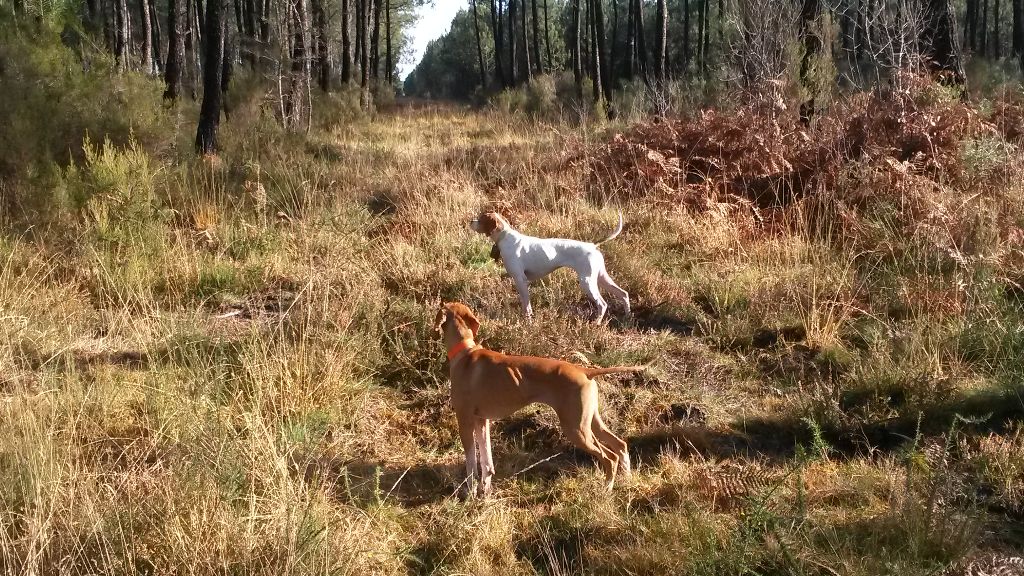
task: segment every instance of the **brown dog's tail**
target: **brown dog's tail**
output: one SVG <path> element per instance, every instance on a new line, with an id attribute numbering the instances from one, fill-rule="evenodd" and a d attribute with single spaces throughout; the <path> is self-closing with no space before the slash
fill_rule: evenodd
<path id="1" fill-rule="evenodd" d="M 602 368 L 598 367 L 580 367 L 587 376 L 589 378 L 608 374 L 621 373 L 630 373 L 641 372 L 647 369 L 648 366 L 644 365 L 645 366 L 626 366 Z"/>

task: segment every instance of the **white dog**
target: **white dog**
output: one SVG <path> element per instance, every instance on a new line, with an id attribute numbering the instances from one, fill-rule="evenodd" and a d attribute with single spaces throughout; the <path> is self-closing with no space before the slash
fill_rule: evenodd
<path id="1" fill-rule="evenodd" d="M 573 268 L 578 275 L 582 289 L 597 308 L 596 322 L 600 322 L 609 307 L 598 289 L 602 287 L 613 293 L 623 301 L 626 315 L 630 314 L 629 294 L 616 284 L 607 273 L 603 256 L 597 247 L 617 237 L 623 229 L 623 220 L 620 212 L 618 227 L 609 237 L 595 244 L 575 240 L 539 238 L 523 234 L 513 229 L 504 217 L 496 212 L 485 212 L 470 222 L 470 227 L 475 231 L 488 236 L 494 242 L 507 271 L 515 283 L 525 315 L 532 318 L 528 284 L 545 276 L 561 267 Z"/>

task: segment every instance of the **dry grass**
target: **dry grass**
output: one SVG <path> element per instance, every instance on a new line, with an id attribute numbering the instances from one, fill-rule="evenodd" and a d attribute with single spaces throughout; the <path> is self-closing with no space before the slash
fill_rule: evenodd
<path id="1" fill-rule="evenodd" d="M 90 145 L 75 168 L 61 170 L 58 186 L 79 203 L 32 229 L 10 225 L 0 243 L 0 563 L 9 573 L 526 574 L 935 573 L 975 555 L 1020 547 L 1022 535 L 1010 527 L 1022 510 L 1019 418 L 1022 339 L 1019 281 L 1021 184 L 990 187 L 992 167 L 1021 166 L 1011 145 L 969 147 L 961 158 L 976 176 L 936 183 L 929 168 L 898 176 L 914 208 L 902 210 L 891 194 L 862 200 L 865 182 L 896 176 L 867 161 L 849 161 L 835 177 L 838 187 L 763 213 L 717 201 L 694 210 L 631 184 L 627 194 L 585 169 L 602 134 L 455 108 L 405 109 L 375 118 L 320 125 L 308 138 L 282 134 L 243 104 L 225 126 L 224 155 L 215 163 L 177 156 L 189 134 L 155 147 Z M 552 413 L 529 409 L 501 424 L 495 433 L 496 497 L 488 503 L 455 499 L 462 454 L 448 403 L 443 349 L 431 332 L 432 308 L 440 298 L 463 300 L 480 312 L 483 344 L 495 349 L 610 364 L 651 362 L 647 375 L 604 379 L 601 391 L 609 425 L 629 438 L 639 470 L 633 479 L 605 494 L 592 461 L 565 446 Z M 483 206 L 498 206 L 527 233 L 596 239 L 624 212 L 628 228 L 605 250 L 612 272 L 633 295 L 636 317 L 599 326 L 586 323 L 587 305 L 570 273 L 558 272 L 533 289 L 536 322 L 523 322 L 511 284 L 465 221 Z M 935 192 L 958 186 L 956 203 Z"/>

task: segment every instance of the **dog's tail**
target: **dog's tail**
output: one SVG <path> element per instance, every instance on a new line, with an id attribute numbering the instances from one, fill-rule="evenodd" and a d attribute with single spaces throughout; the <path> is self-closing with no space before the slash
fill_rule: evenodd
<path id="1" fill-rule="evenodd" d="M 622 233 L 624 223 L 623 216 L 620 210 L 618 216 L 618 224 L 617 228 L 613 231 L 611 235 L 605 239 L 601 241 L 596 243 L 597 247 L 601 245 L 612 240 Z"/>
<path id="2" fill-rule="evenodd" d="M 617 373 L 630 373 L 641 372 L 647 369 L 649 367 L 645 365 L 643 366 L 625 366 L 601 368 L 599 367 L 580 367 L 589 379 L 598 376 Z"/>

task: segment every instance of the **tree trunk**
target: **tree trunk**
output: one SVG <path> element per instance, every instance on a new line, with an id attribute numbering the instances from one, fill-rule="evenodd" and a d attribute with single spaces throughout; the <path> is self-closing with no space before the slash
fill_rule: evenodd
<path id="1" fill-rule="evenodd" d="M 341 0 L 341 28 L 342 46 L 341 79 L 343 84 L 347 85 L 351 84 L 353 61 L 352 44 L 350 31 L 351 21 L 351 6 L 352 0 Z"/>
<path id="2" fill-rule="evenodd" d="M 551 47 L 551 39 L 549 29 L 548 0 L 543 0 L 544 27 L 545 43 L 547 61 L 546 62 L 546 69 L 551 70 L 553 66 L 553 61 Z"/>
<path id="3" fill-rule="evenodd" d="M 1013 0 L 1012 9 L 1013 13 L 1012 24 L 1012 44 L 1013 54 L 1020 57 L 1024 57 L 1024 0 Z M 1021 64 L 1024 65 L 1024 60 Z"/>
<path id="4" fill-rule="evenodd" d="M 236 54 L 236 44 L 233 33 L 231 33 L 227 11 L 231 9 L 232 4 L 222 0 L 222 8 L 225 12 L 221 29 L 221 43 L 223 47 L 221 78 L 220 79 L 221 101 L 225 119 L 228 119 L 230 114 L 230 102 L 227 96 L 234 69 L 234 61 Z M 237 1 L 233 7 L 238 6 Z"/>
<path id="5" fill-rule="evenodd" d="M 143 54 L 142 63 L 143 69 L 147 75 L 151 75 L 155 73 L 153 57 L 153 43 L 152 24 L 149 0 L 139 0 L 143 25 Z"/>
<path id="6" fill-rule="evenodd" d="M 634 36 L 635 38 L 635 46 L 637 67 L 645 82 L 647 81 L 648 65 L 648 57 L 646 47 L 646 32 L 644 22 L 642 0 L 632 0 L 634 7 L 634 12 L 633 23 L 636 29 Z M 598 11 L 601 5 L 598 1 Z"/>
<path id="7" fill-rule="evenodd" d="M 354 64 L 359 70 L 359 81 L 360 89 L 362 86 L 362 70 L 367 67 L 363 65 L 363 54 L 365 50 L 366 42 L 366 0 L 353 0 L 355 9 L 355 28 L 356 34 L 354 52 Z"/>
<path id="8" fill-rule="evenodd" d="M 964 39 L 964 46 L 973 52 L 977 49 L 974 40 L 975 25 L 977 0 L 965 0 Z"/>
<path id="9" fill-rule="evenodd" d="M 495 77 L 500 87 L 505 88 L 507 85 L 502 63 L 502 55 L 504 51 L 503 42 L 502 29 L 500 21 L 500 4 L 496 4 L 496 0 L 490 0 L 490 15 L 492 34 L 494 45 L 494 53 Z"/>
<path id="10" fill-rule="evenodd" d="M 520 7 L 520 21 L 521 33 L 520 37 L 522 41 L 521 50 L 523 55 L 524 71 L 524 78 L 527 83 L 531 81 L 534 71 L 531 64 L 531 60 L 528 19 L 527 10 L 527 0 L 522 0 Z"/>
<path id="11" fill-rule="evenodd" d="M 801 60 L 800 69 L 800 82 L 807 94 L 807 98 L 801 103 L 799 112 L 801 122 L 808 126 L 814 114 L 817 88 L 812 68 L 814 60 L 823 47 L 823 43 L 815 28 L 820 14 L 820 0 L 803 0 L 799 18 L 799 32 L 804 50 Z"/>
<path id="12" fill-rule="evenodd" d="M 508 31 L 510 84 L 513 86 L 518 85 L 517 34 L 516 36 L 515 24 L 517 16 L 516 11 L 516 0 L 508 0 L 507 9 Z"/>
<path id="13" fill-rule="evenodd" d="M 270 38 L 270 12 L 271 0 L 256 0 L 262 2 L 261 18 L 260 23 L 260 40 L 261 44 L 264 48 L 269 44 Z"/>
<path id="14" fill-rule="evenodd" d="M 316 68 L 319 87 L 323 92 L 329 92 L 332 67 L 329 50 L 329 31 L 326 11 L 323 0 L 313 0 L 312 5 L 314 20 L 314 30 L 316 50 Z"/>
<path id="15" fill-rule="evenodd" d="M 287 93 L 283 95 L 284 119 L 285 128 L 294 129 L 306 122 L 307 126 L 310 119 L 309 109 L 310 73 L 310 58 L 311 38 L 309 20 L 305 0 L 289 0 L 287 18 L 291 32 L 290 71 L 286 86 Z"/>
<path id="16" fill-rule="evenodd" d="M 160 15 L 157 9 L 155 0 L 148 0 L 151 23 L 151 28 L 153 32 L 154 50 L 154 74 L 158 74 L 163 69 L 166 56 L 163 52 L 162 31 L 160 21 Z"/>
<path id="17" fill-rule="evenodd" d="M 391 0 L 384 0 L 385 4 L 384 10 L 385 22 L 385 32 L 386 60 L 384 73 L 386 77 L 386 86 L 393 87 L 393 56 L 391 18 Z"/>
<path id="18" fill-rule="evenodd" d="M 667 4 L 666 0 L 657 0 L 658 20 L 658 24 L 656 42 L 656 47 L 657 53 L 655 65 L 655 73 L 658 83 L 663 86 L 666 80 L 667 39 L 668 29 L 668 19 Z"/>
<path id="19" fill-rule="evenodd" d="M 370 71 L 375 83 L 380 80 L 381 74 L 381 0 L 374 0 L 374 32 L 370 39 Z"/>
<path id="20" fill-rule="evenodd" d="M 534 63 L 536 74 L 543 74 L 545 70 L 544 68 L 543 57 L 540 49 L 539 28 L 539 14 L 537 4 L 537 0 L 531 0 L 532 16 L 532 29 L 533 33 L 532 38 L 534 54 Z"/>
<path id="21" fill-rule="evenodd" d="M 173 102 L 177 100 L 181 91 L 182 69 L 185 57 L 184 35 L 181 30 L 182 18 L 182 4 L 185 0 L 168 0 L 168 50 L 165 68 L 165 77 L 166 89 L 162 97 Z"/>
<path id="22" fill-rule="evenodd" d="M 205 22 L 206 22 L 203 71 L 203 95 L 195 145 L 198 154 L 214 154 L 217 148 L 217 132 L 219 124 L 222 102 L 221 82 L 223 69 L 224 49 L 223 37 L 225 16 L 224 0 L 207 0 Z"/>
<path id="23" fill-rule="evenodd" d="M 627 0 L 627 13 L 626 36 L 626 48 L 628 53 L 626 67 L 626 76 L 631 79 L 635 76 L 636 64 L 636 40 L 635 36 L 636 28 L 634 21 L 633 0 Z"/>
<path id="24" fill-rule="evenodd" d="M 1000 0 L 994 0 L 994 6 L 993 21 L 994 27 L 992 35 L 992 56 L 997 59 L 1001 58 L 1001 37 L 1000 32 L 1001 28 L 1000 23 Z"/>
<path id="25" fill-rule="evenodd" d="M 597 54 L 594 59 L 595 65 L 595 76 L 600 76 L 602 81 L 601 84 L 603 89 L 606 105 L 610 105 L 611 99 L 611 83 L 609 77 L 609 67 L 606 61 L 607 50 L 605 30 L 605 22 L 603 14 L 603 4 L 602 0 L 593 0 L 594 14 L 594 33 L 596 37 L 595 45 Z"/>
<path id="26" fill-rule="evenodd" d="M 702 17 L 703 43 L 701 63 L 702 63 L 702 70 L 705 74 L 708 69 L 709 45 L 710 34 L 709 23 L 709 18 L 710 4 L 709 0 L 703 0 Z"/>
<path id="27" fill-rule="evenodd" d="M 583 82 L 581 50 L 581 23 L 580 0 L 572 0 L 572 28 L 571 35 L 572 45 L 571 49 L 572 59 L 572 64 L 577 98 L 582 102 L 583 94 Z"/>
<path id="28" fill-rule="evenodd" d="M 487 83 L 487 76 L 483 57 L 481 39 L 478 19 L 477 0 L 471 0 L 471 7 L 473 15 L 473 21 L 479 68 L 480 80 L 481 89 L 486 89 Z"/>
<path id="29" fill-rule="evenodd" d="M 988 54 L 988 16 L 989 0 L 983 0 L 982 6 L 981 23 L 978 41 L 980 50 L 979 52 L 982 57 L 986 57 Z"/>
<path id="30" fill-rule="evenodd" d="M 367 112 L 370 110 L 372 103 L 370 83 L 371 77 L 371 58 L 369 42 L 371 32 L 373 0 L 360 0 L 363 5 L 362 14 L 362 21 L 360 24 L 362 31 L 361 35 L 363 39 L 363 47 L 361 55 L 361 69 L 360 84 L 361 90 L 360 101 L 362 109 Z"/>
<path id="31" fill-rule="evenodd" d="M 683 0 L 683 37 L 682 41 L 683 45 L 683 51 L 682 55 L 684 76 L 687 74 L 691 57 L 690 48 L 690 0 Z"/>
<path id="32" fill-rule="evenodd" d="M 923 55 L 930 70 L 934 73 L 940 73 L 942 82 L 961 87 L 965 85 L 966 77 L 962 64 L 951 0 L 927 0 L 925 7 L 925 17 L 920 40 Z"/>
<path id="33" fill-rule="evenodd" d="M 116 29 L 115 30 L 115 57 L 118 70 L 123 72 L 129 68 L 128 55 L 128 45 L 130 41 L 128 20 L 129 16 L 126 0 L 115 0 L 114 4 L 115 8 Z"/>

